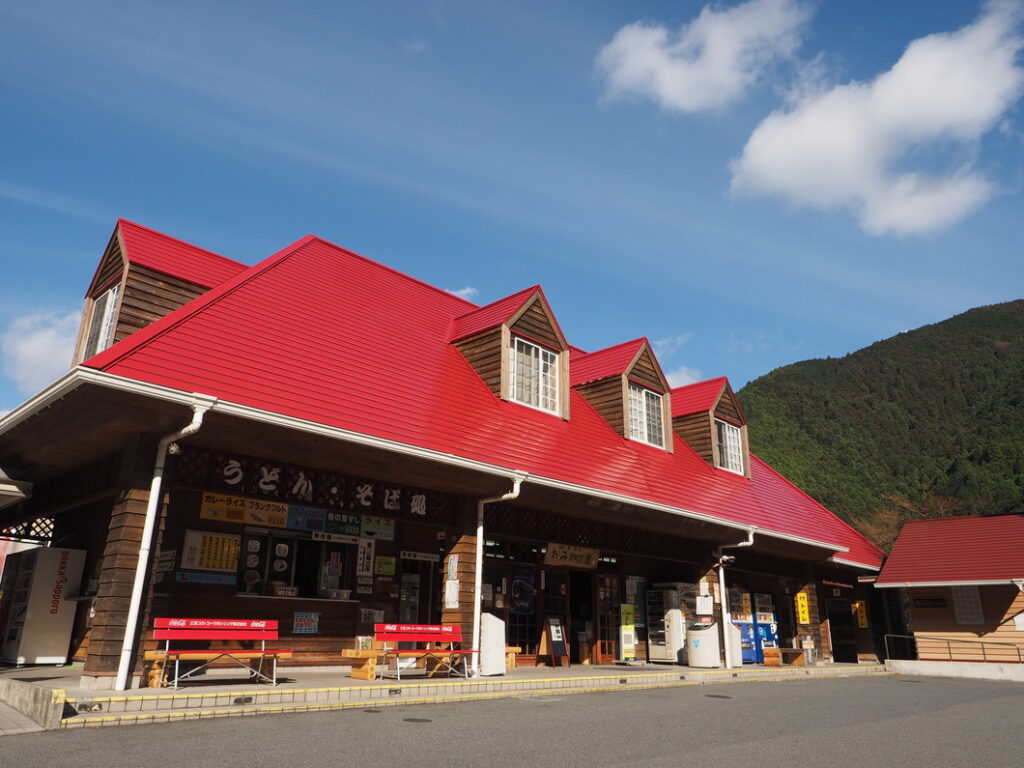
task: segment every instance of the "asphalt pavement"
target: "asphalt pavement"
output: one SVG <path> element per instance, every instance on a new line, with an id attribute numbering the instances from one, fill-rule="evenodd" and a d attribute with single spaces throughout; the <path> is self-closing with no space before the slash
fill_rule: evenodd
<path id="1" fill-rule="evenodd" d="M 186 766 L 190 768 L 300 768 L 457 765 L 478 768 L 555 766 L 559 768 L 736 766 L 766 768 L 812 765 L 816 768 L 945 768 L 1021 768 L 1024 764 L 1024 686 L 1012 683 L 903 677 L 881 677 L 703 686 L 600 694 L 542 696 L 469 703 L 439 704 L 307 714 L 215 719 L 166 725 L 85 729 L 10 736 L 0 739 L 0 764 L 5 768 L 141 768 Z"/>

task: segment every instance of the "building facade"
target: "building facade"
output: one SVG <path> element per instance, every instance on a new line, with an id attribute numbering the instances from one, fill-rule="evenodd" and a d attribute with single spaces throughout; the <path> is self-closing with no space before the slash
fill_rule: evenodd
<path id="1" fill-rule="evenodd" d="M 670 584 L 689 595 L 691 619 L 771 626 L 780 646 L 806 649 L 815 660 L 848 662 L 877 657 L 882 632 L 859 577 L 877 572 L 883 553 L 749 452 L 743 411 L 725 377 L 673 390 L 645 338 L 588 353 L 569 343 L 539 285 L 481 307 L 310 235 L 250 267 L 123 220 L 117 225 L 87 292 L 74 369 L 0 421 L 0 470 L 16 490 L 0 497 L 0 530 L 52 520 L 52 543 L 86 552 L 71 646 L 87 684 L 103 689 L 143 679 L 142 652 L 151 647 L 154 617 L 276 618 L 296 655 L 291 664 L 341 664 L 340 654 L 381 621 L 460 623 L 472 638 L 478 609 L 501 617 L 521 663 L 553 663 L 546 635 L 553 618 L 565 629 L 571 663 L 596 664 L 649 654 L 648 594 Z"/>

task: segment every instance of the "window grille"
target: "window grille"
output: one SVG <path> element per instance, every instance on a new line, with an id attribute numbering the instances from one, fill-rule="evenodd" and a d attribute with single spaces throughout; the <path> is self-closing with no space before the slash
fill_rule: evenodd
<path id="1" fill-rule="evenodd" d="M 629 428 L 630 438 L 659 447 L 664 447 L 664 432 L 662 412 L 662 396 L 654 391 L 630 383 L 629 388 L 629 399 L 630 415 Z"/>
<path id="2" fill-rule="evenodd" d="M 984 616 L 978 586 L 974 585 L 952 586 L 953 601 L 957 624 L 984 624 Z"/>
<path id="3" fill-rule="evenodd" d="M 510 397 L 514 401 L 550 412 L 558 412 L 558 391 L 557 354 L 516 336 L 512 341 L 510 373 Z"/>
<path id="4" fill-rule="evenodd" d="M 723 421 L 716 420 L 718 440 L 718 464 L 720 468 L 740 474 L 744 474 L 744 461 L 740 428 Z"/>

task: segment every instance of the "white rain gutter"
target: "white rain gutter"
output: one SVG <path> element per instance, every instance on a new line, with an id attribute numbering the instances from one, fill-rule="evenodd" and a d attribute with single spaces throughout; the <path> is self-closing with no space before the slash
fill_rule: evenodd
<path id="1" fill-rule="evenodd" d="M 1007 579 L 988 580 L 939 581 L 915 582 L 907 582 L 893 583 L 889 582 L 880 584 L 876 582 L 874 586 L 877 588 L 917 588 L 940 587 L 971 586 L 1000 586 L 1012 584 L 1024 593 L 1024 579 Z"/>
<path id="2" fill-rule="evenodd" d="M 202 425 L 205 413 L 213 407 L 217 399 L 197 394 L 191 396 L 193 415 L 191 422 L 183 428 L 162 438 L 158 445 L 147 505 L 143 531 L 139 549 L 135 575 L 114 690 L 126 691 L 132 664 L 134 637 L 138 621 L 146 577 L 149 567 L 151 544 L 160 502 L 162 481 L 168 450 L 172 443 L 196 433 Z"/>
<path id="3" fill-rule="evenodd" d="M 480 499 L 477 504 L 477 519 L 475 557 L 473 633 L 472 644 L 472 677 L 478 677 L 480 673 L 480 647 L 482 600 L 482 586 L 485 544 L 484 533 L 484 522 L 485 506 L 490 503 L 513 500 L 519 496 L 522 484 L 529 475 L 523 472 L 517 472 L 512 477 L 513 486 L 512 490 L 503 495 L 497 497 Z"/>
<path id="4" fill-rule="evenodd" d="M 722 622 L 723 644 L 725 659 L 725 668 L 732 669 L 731 652 L 731 641 L 729 629 L 732 620 L 725 578 L 725 561 L 728 556 L 722 554 L 722 550 L 729 548 L 741 548 L 753 546 L 754 541 L 755 529 L 751 528 L 747 530 L 747 539 L 739 543 L 721 545 L 713 551 L 718 560 L 718 573 L 720 600 L 720 609 Z"/>

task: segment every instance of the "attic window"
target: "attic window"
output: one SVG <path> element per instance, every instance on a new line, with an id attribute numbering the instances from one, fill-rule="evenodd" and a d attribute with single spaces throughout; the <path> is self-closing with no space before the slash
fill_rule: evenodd
<path id="1" fill-rule="evenodd" d="M 510 376 L 510 398 L 516 402 L 551 412 L 558 412 L 558 355 L 554 352 L 518 337 L 513 337 L 511 345 Z"/>
<path id="2" fill-rule="evenodd" d="M 724 421 L 715 419 L 718 441 L 718 467 L 739 474 L 744 474 L 744 464 L 741 432 L 739 428 Z"/>
<path id="3" fill-rule="evenodd" d="M 115 285 L 94 300 L 87 339 L 83 359 L 87 359 L 110 346 L 113 341 L 115 312 L 119 290 L 119 286 Z"/>
<path id="4" fill-rule="evenodd" d="M 664 436 L 662 396 L 653 391 L 631 383 L 629 387 L 629 438 L 661 448 L 664 448 Z"/>

